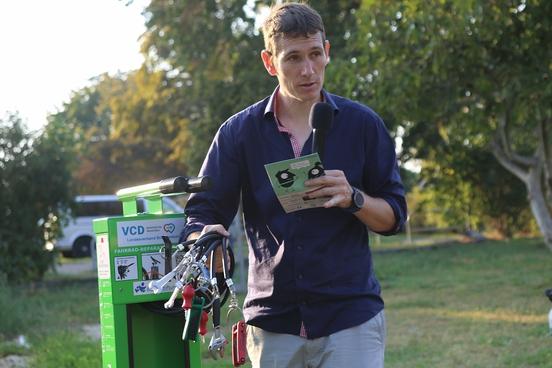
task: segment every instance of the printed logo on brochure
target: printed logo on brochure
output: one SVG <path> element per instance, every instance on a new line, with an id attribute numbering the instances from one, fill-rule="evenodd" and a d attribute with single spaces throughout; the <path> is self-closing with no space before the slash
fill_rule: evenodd
<path id="1" fill-rule="evenodd" d="M 279 185 L 286 188 L 292 186 L 295 180 L 296 175 L 287 169 L 276 172 L 276 175 Z"/>

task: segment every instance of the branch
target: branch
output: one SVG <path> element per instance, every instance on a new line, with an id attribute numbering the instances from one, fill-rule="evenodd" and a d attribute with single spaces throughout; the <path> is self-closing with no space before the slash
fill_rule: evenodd
<path id="1" fill-rule="evenodd" d="M 511 159 L 506 153 L 502 147 L 499 141 L 500 138 L 496 137 L 491 144 L 491 150 L 493 154 L 500 164 L 516 176 L 525 183 L 527 182 L 529 174 L 528 169 L 520 165 L 516 162 Z"/>
<path id="2" fill-rule="evenodd" d="M 508 159 L 512 161 L 518 165 L 528 168 L 536 165 L 539 161 L 534 157 L 524 156 L 512 151 L 508 132 L 509 118 L 510 113 L 509 108 L 504 113 L 499 116 L 498 123 L 498 128 L 497 133 L 500 139 L 499 143 L 501 147 L 503 153 Z"/>

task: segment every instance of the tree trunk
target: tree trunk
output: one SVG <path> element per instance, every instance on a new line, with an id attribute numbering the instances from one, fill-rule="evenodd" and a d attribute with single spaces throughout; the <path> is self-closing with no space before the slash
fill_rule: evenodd
<path id="1" fill-rule="evenodd" d="M 543 186 L 541 182 L 543 171 L 541 165 L 537 165 L 537 167 L 530 168 L 529 172 L 524 181 L 526 185 L 531 209 L 536 220 L 540 230 L 543 235 L 545 243 L 552 252 L 552 215 L 547 205 Z"/>
<path id="2" fill-rule="evenodd" d="M 552 213 L 546 201 L 546 197 L 545 188 L 542 184 L 544 179 L 544 170 L 543 166 L 547 163 L 542 155 L 544 151 L 538 149 L 534 157 L 526 157 L 516 156 L 509 151 L 509 144 L 504 135 L 495 141 L 491 146 L 493 154 L 500 164 L 522 181 L 523 181 L 527 189 L 529 203 L 533 214 L 536 220 L 545 242 L 546 246 L 552 251 Z"/>

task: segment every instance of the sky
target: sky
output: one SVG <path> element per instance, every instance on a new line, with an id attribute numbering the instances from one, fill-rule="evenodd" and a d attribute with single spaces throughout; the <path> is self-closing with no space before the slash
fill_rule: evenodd
<path id="1" fill-rule="evenodd" d="M 46 124 L 47 113 L 54 113 L 62 108 L 64 102 L 68 102 L 72 92 L 91 84 L 89 79 L 106 72 L 112 74 L 136 69 L 141 65 L 143 58 L 139 51 L 140 47 L 139 37 L 145 32 L 145 17 L 141 14 L 148 0 L 135 0 L 126 7 L 127 0 L 0 0 L 0 119 L 5 118 L 7 111 L 13 112 L 17 111 L 30 130 L 36 131 Z"/>

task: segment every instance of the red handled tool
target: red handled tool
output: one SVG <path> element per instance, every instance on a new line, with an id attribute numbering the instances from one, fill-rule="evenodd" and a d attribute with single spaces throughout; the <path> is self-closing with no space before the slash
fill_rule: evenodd
<path id="1" fill-rule="evenodd" d="M 192 307 L 192 303 L 195 293 L 194 287 L 189 283 L 183 288 L 182 295 L 183 301 L 182 308 L 186 310 L 190 309 Z"/>
<path id="2" fill-rule="evenodd" d="M 237 367 L 245 364 L 247 356 L 246 343 L 246 325 L 244 321 L 240 320 L 232 326 L 232 356 L 233 366 Z"/>
<path id="3" fill-rule="evenodd" d="M 202 311 L 201 319 L 200 320 L 199 333 L 201 336 L 205 336 L 206 335 L 208 331 L 207 328 L 207 324 L 209 317 L 207 312 L 206 311 Z"/>

